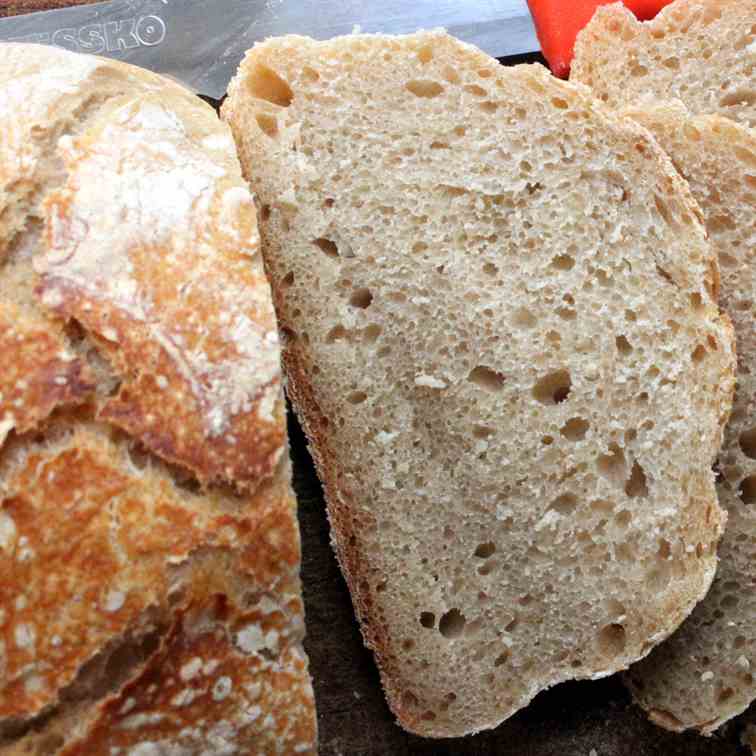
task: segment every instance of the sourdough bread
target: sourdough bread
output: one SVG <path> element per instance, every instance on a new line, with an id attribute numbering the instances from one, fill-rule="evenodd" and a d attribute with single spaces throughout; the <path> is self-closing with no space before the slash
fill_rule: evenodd
<path id="1" fill-rule="evenodd" d="M 722 522 L 711 470 L 731 403 L 734 363 L 731 328 L 716 308 L 717 266 L 690 191 L 646 130 L 612 115 L 583 88 L 555 80 L 541 66 L 500 67 L 495 60 L 439 31 L 403 37 L 356 35 L 324 42 L 293 36 L 268 40 L 248 52 L 222 110 L 234 133 L 245 174 L 258 193 L 264 254 L 283 335 L 289 394 L 305 428 L 325 490 L 335 546 L 367 643 L 374 650 L 389 703 L 403 727 L 426 736 L 455 736 L 495 726 L 548 686 L 571 678 L 598 678 L 630 665 L 671 633 L 705 594 L 713 577 Z"/>
<path id="2" fill-rule="evenodd" d="M 663 101 L 678 97 L 695 114 L 718 114 L 752 127 L 756 125 L 756 84 L 753 79 L 756 62 L 756 0 L 677 0 L 664 8 L 652 21 L 641 22 L 621 3 L 598 7 L 592 20 L 577 37 L 570 79 L 591 86 L 598 97 L 614 108 L 632 105 L 640 99 L 651 96 Z"/>
<path id="3" fill-rule="evenodd" d="M 719 460 L 718 500 L 728 513 L 727 529 L 719 547 L 719 570 L 709 593 L 673 637 L 652 652 L 647 659 L 631 668 L 627 678 L 635 697 L 658 723 L 675 731 L 693 727 L 707 734 L 746 708 L 756 696 L 753 668 L 756 663 L 756 595 L 753 588 L 756 577 L 756 442 L 756 342 L 753 337 L 756 309 L 756 274 L 752 258 L 756 241 L 756 133 L 720 116 L 692 116 L 680 102 L 624 111 L 651 131 L 687 181 L 702 209 L 710 240 L 719 257 L 721 276 L 721 303 L 734 324 L 738 354 L 737 389 Z"/>
<path id="4" fill-rule="evenodd" d="M 261 259 L 254 203 L 242 179 L 231 135 L 208 106 L 174 83 L 132 67 L 44 47 L 0 44 L 0 351 L 0 754 L 87 754 L 314 753 L 316 728 L 312 691 L 302 644 L 304 629 L 299 577 L 299 537 L 288 461 L 276 322 Z"/>

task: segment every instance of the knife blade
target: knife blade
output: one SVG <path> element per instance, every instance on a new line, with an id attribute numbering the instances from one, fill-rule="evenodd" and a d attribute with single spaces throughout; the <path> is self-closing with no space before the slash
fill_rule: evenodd
<path id="1" fill-rule="evenodd" d="M 295 33 L 323 39 L 356 31 L 398 34 L 439 27 L 499 58 L 539 50 L 526 0 L 338 0 L 221 0 L 212 4 L 205 0 L 115 0 L 0 19 L 0 41 L 21 41 L 55 45 L 66 49 L 111 57 L 177 78 L 197 93 L 221 99 L 246 50 L 267 37 Z"/>

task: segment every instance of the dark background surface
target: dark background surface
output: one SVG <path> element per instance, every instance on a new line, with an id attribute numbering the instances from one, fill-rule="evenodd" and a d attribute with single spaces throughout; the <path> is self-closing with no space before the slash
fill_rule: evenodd
<path id="1" fill-rule="evenodd" d="M 738 744 L 741 725 L 736 719 L 711 738 L 669 733 L 648 722 L 640 709 L 634 705 L 617 676 L 599 681 L 565 683 L 538 695 L 531 705 L 492 731 L 463 739 L 427 740 L 405 733 L 396 725 L 383 696 L 377 671 L 371 653 L 364 647 L 352 609 L 350 597 L 331 548 L 324 499 L 297 419 L 290 415 L 291 450 L 294 466 L 295 487 L 298 497 L 303 556 L 302 573 L 308 632 L 306 644 L 317 699 L 321 756 L 599 756 L 745 756 L 749 751 Z M 0 0 L 0 16 L 21 12 L 77 4 L 77 0 Z M 532 55 L 503 61 L 509 63 L 537 61 L 541 56 Z M 208 4 L 224 0 L 207 0 Z"/>

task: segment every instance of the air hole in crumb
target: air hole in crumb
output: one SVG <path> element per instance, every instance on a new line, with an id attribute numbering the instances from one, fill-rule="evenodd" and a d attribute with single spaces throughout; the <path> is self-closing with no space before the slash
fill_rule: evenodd
<path id="1" fill-rule="evenodd" d="M 477 569 L 477 573 L 482 576 L 486 576 L 492 573 L 496 569 L 497 565 L 496 560 L 488 560 Z"/>
<path id="2" fill-rule="evenodd" d="M 479 425 L 475 425 L 473 428 L 473 435 L 475 438 L 484 439 L 491 437 L 495 432 L 493 429 L 486 426 Z"/>
<path id="3" fill-rule="evenodd" d="M 483 389 L 490 392 L 496 392 L 501 391 L 505 383 L 505 379 L 503 375 L 492 369 L 485 366 L 477 366 L 468 374 L 468 380 Z"/>
<path id="4" fill-rule="evenodd" d="M 445 149 L 450 149 L 449 143 L 439 141 L 435 141 L 431 143 L 430 147 L 432 150 Z"/>
<path id="5" fill-rule="evenodd" d="M 568 109 L 569 107 L 567 101 L 561 98 L 557 97 L 553 97 L 551 101 L 553 106 L 559 109 Z"/>
<path id="6" fill-rule="evenodd" d="M 403 641 L 402 646 L 403 650 L 408 651 L 412 650 L 414 648 L 415 644 L 414 640 L 408 638 Z"/>
<path id="7" fill-rule="evenodd" d="M 367 394 L 362 391 L 355 391 L 350 393 L 347 397 L 348 402 L 352 404 L 359 404 L 365 402 L 367 398 Z"/>
<path id="8" fill-rule="evenodd" d="M 529 310 L 523 307 L 519 307 L 513 314 L 513 323 L 517 326 L 525 328 L 531 328 L 535 326 L 537 322 L 536 316 Z"/>
<path id="9" fill-rule="evenodd" d="M 567 515 L 575 511 L 578 502 L 576 496 L 571 493 L 565 493 L 556 498 L 551 504 L 549 508 L 563 515 Z"/>
<path id="10" fill-rule="evenodd" d="M 266 113 L 257 113 L 255 116 L 255 120 L 262 131 L 270 138 L 275 138 L 278 134 L 278 119 L 271 115 Z"/>
<path id="11" fill-rule="evenodd" d="M 471 85 L 466 85 L 463 87 L 465 91 L 476 96 L 481 97 L 486 97 L 488 94 L 487 90 L 482 87 L 478 85 L 473 84 Z"/>
<path id="12" fill-rule="evenodd" d="M 441 94 L 444 90 L 443 86 L 437 82 L 429 80 L 412 80 L 406 84 L 406 89 L 416 96 L 422 98 L 434 98 Z"/>
<path id="13" fill-rule="evenodd" d="M 718 691 L 717 696 L 717 703 L 722 704 L 729 700 L 734 694 L 733 688 L 729 687 L 728 688 L 724 688 Z"/>
<path id="14" fill-rule="evenodd" d="M 701 293 L 695 292 L 690 296 L 691 304 L 694 309 L 699 310 L 703 307 L 703 299 Z"/>
<path id="15" fill-rule="evenodd" d="M 582 440 L 584 438 L 589 427 L 589 422 L 579 417 L 575 417 L 568 420 L 561 428 L 561 435 L 569 440 L 574 441 Z"/>
<path id="16" fill-rule="evenodd" d="M 613 443 L 610 445 L 608 454 L 600 455 L 597 460 L 597 467 L 600 473 L 606 478 L 616 483 L 624 482 L 626 467 L 624 452 L 617 444 Z"/>
<path id="17" fill-rule="evenodd" d="M 326 198 L 323 203 L 324 208 L 331 208 L 333 207 L 335 203 L 335 199 L 333 198 Z"/>
<path id="18" fill-rule="evenodd" d="M 412 693 L 406 690 L 402 695 L 402 701 L 404 706 L 408 708 L 413 708 L 417 707 L 419 702 L 416 696 Z"/>
<path id="19" fill-rule="evenodd" d="M 447 65 L 442 71 L 442 75 L 446 81 L 453 84 L 457 84 L 461 81 L 457 73 L 452 67 Z"/>
<path id="20" fill-rule="evenodd" d="M 333 343 L 337 341 L 346 339 L 348 333 L 346 328 L 342 325 L 337 325 L 330 330 L 327 335 L 326 338 L 327 343 Z"/>
<path id="21" fill-rule="evenodd" d="M 288 107 L 293 99 L 293 93 L 288 83 L 270 68 L 258 62 L 246 80 L 248 89 L 254 98 L 268 101 L 282 107 Z"/>
<path id="22" fill-rule="evenodd" d="M 626 633 L 624 628 L 621 624 L 613 623 L 602 628 L 599 633 L 598 640 L 601 651 L 608 656 L 617 656 L 624 652 L 626 644 Z"/>
<path id="23" fill-rule="evenodd" d="M 742 480 L 739 489 L 739 496 L 744 504 L 751 505 L 756 502 L 756 475 L 752 475 Z"/>
<path id="24" fill-rule="evenodd" d="M 639 463 L 635 461 L 632 467 L 630 476 L 625 486 L 625 492 L 630 497 L 648 497 L 649 494 L 645 472 Z"/>
<path id="25" fill-rule="evenodd" d="M 553 269 L 567 271 L 572 269 L 575 264 L 575 259 L 571 256 L 564 253 L 553 258 L 550 264 Z"/>
<path id="26" fill-rule="evenodd" d="M 739 441 L 740 446 L 744 454 L 751 459 L 756 459 L 756 428 L 744 431 L 740 434 Z"/>
<path id="27" fill-rule="evenodd" d="M 284 345 L 295 342 L 297 340 L 297 336 L 296 332 L 292 329 L 286 326 L 282 326 L 280 329 L 280 332 Z"/>
<path id="28" fill-rule="evenodd" d="M 509 650 L 505 650 L 497 656 L 494 662 L 494 667 L 499 667 L 506 663 L 509 658 L 510 654 Z"/>
<path id="29" fill-rule="evenodd" d="M 312 241 L 327 257 L 336 258 L 339 256 L 337 244 L 331 240 L 324 238 L 318 238 Z"/>
<path id="30" fill-rule="evenodd" d="M 260 217 L 262 221 L 267 221 L 270 217 L 271 213 L 271 209 L 269 205 L 265 204 L 266 205 L 262 205 L 260 212 Z"/>
<path id="31" fill-rule="evenodd" d="M 490 262 L 486 262 L 483 266 L 483 272 L 490 276 L 494 276 L 498 274 L 499 270 L 495 264 Z"/>
<path id="32" fill-rule="evenodd" d="M 559 404 L 568 398 L 571 388 L 571 380 L 570 373 L 566 370 L 561 370 L 548 374 L 540 379 L 535 385 L 533 389 L 533 396 L 540 402 L 544 404 L 551 405 Z"/>
<path id="33" fill-rule="evenodd" d="M 704 346 L 699 344 L 694 350 L 691 356 L 692 361 L 695 363 L 699 363 L 705 359 L 707 353 Z"/>
<path id="34" fill-rule="evenodd" d="M 315 70 L 309 67 L 305 66 L 302 70 L 302 74 L 304 79 L 310 82 L 314 82 L 319 81 L 320 77 L 319 73 Z"/>
<path id="35" fill-rule="evenodd" d="M 423 627 L 431 629 L 435 626 L 435 615 L 430 612 L 422 612 L 420 616 L 420 623 Z"/>
<path id="36" fill-rule="evenodd" d="M 433 48 L 429 45 L 425 45 L 418 50 L 417 57 L 421 63 L 425 64 L 431 61 L 433 57 Z"/>
<path id="37" fill-rule="evenodd" d="M 439 631 L 442 636 L 451 639 L 459 637 L 465 629 L 466 619 L 459 609 L 454 608 L 445 613 L 441 618 L 439 622 Z"/>
<path id="38" fill-rule="evenodd" d="M 361 288 L 356 290 L 352 293 L 349 301 L 351 306 L 361 309 L 365 309 L 369 307 L 373 300 L 373 296 L 371 292 L 368 288 Z"/>
<path id="39" fill-rule="evenodd" d="M 285 275 L 281 281 L 281 288 L 284 289 L 288 288 L 294 283 L 295 277 L 294 273 L 295 272 L 291 271 Z"/>
<path id="40" fill-rule="evenodd" d="M 625 356 L 629 354 L 633 351 L 633 347 L 628 340 L 625 335 L 618 335 L 615 339 L 616 348 L 621 355 Z"/>
<path id="41" fill-rule="evenodd" d="M 742 105 L 752 105 L 756 104 L 756 92 L 749 90 L 741 89 L 724 95 L 720 100 L 720 106 L 727 107 Z"/>
<path id="42" fill-rule="evenodd" d="M 382 329 L 380 325 L 376 324 L 372 324 L 363 329 L 363 336 L 365 341 L 369 343 L 374 343 L 379 337 L 381 333 Z"/>
<path id="43" fill-rule="evenodd" d="M 495 553 L 496 549 L 496 545 L 492 542 L 486 542 L 478 545 L 474 552 L 474 556 L 483 559 L 487 559 Z"/>
<path id="44" fill-rule="evenodd" d="M 660 277 L 664 279 L 668 283 L 673 284 L 673 280 L 671 276 L 665 269 L 658 265 L 656 265 L 656 271 Z"/>

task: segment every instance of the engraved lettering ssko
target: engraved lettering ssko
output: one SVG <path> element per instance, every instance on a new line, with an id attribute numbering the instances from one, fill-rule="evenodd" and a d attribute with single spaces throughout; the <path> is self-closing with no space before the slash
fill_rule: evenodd
<path id="1" fill-rule="evenodd" d="M 165 40 L 167 33 L 166 22 L 158 16 L 151 14 L 102 23 L 94 23 L 78 28 L 67 28 L 59 29 L 50 34 L 33 34 L 8 40 L 14 42 L 30 42 L 53 45 L 77 52 L 84 52 L 93 54 L 122 52 L 142 46 L 157 46 Z"/>

